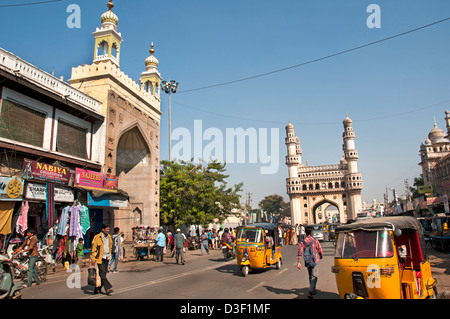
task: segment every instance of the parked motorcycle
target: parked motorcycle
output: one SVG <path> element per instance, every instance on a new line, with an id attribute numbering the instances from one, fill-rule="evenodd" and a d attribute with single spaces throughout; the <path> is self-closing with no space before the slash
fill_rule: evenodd
<path id="1" fill-rule="evenodd" d="M 233 251 L 233 247 L 229 244 L 225 242 L 222 242 L 222 250 L 224 258 L 227 261 L 233 258 L 235 258 L 235 255 Z"/>
<path id="2" fill-rule="evenodd" d="M 47 267 L 50 267 L 54 273 L 56 270 L 56 266 L 55 261 L 53 255 L 49 246 L 45 245 L 40 249 L 39 250 L 39 256 L 43 258 L 47 264 Z"/>
<path id="3" fill-rule="evenodd" d="M 10 260 L 13 266 L 14 278 L 21 280 L 25 280 L 28 276 L 28 270 L 29 260 L 28 256 L 22 255 L 16 255 Z M 39 277 L 40 281 L 46 281 L 47 277 L 47 264 L 43 257 L 38 257 L 35 265 L 37 273 Z"/>
<path id="4" fill-rule="evenodd" d="M 198 238 L 199 237 L 193 236 L 195 237 L 189 237 L 188 242 L 189 240 L 188 249 L 191 250 L 195 250 L 200 248 L 200 242 Z"/>
<path id="5" fill-rule="evenodd" d="M 18 283 L 14 283 L 14 272 L 13 267 L 10 260 L 7 256 L 0 255 L 0 299 L 20 299 L 22 295 L 21 289 L 23 289 L 23 285 Z"/>

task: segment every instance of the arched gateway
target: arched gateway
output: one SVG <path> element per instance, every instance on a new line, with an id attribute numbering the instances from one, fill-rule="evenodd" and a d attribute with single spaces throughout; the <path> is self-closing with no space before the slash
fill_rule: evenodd
<path id="1" fill-rule="evenodd" d="M 343 147 L 344 154 L 339 164 L 316 166 L 303 165 L 302 160 L 302 150 L 300 146 L 300 139 L 296 136 L 294 126 L 290 122 L 286 127 L 286 137 L 285 141 L 287 148 L 286 164 L 289 171 L 289 176 L 286 180 L 287 193 L 291 202 L 291 224 L 310 224 L 334 221 L 344 223 L 349 219 L 355 219 L 362 208 L 361 203 L 362 177 L 357 168 L 358 152 L 355 148 L 355 135 L 353 131 L 351 120 L 347 116 L 344 120 Z M 326 208 L 331 205 L 337 207 L 337 213 L 325 213 Z"/>

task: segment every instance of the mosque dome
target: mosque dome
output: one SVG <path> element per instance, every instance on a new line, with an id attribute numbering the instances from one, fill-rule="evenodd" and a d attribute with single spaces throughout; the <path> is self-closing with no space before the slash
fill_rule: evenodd
<path id="1" fill-rule="evenodd" d="M 352 123 L 352 120 L 349 118 L 347 114 L 346 113 L 346 117 L 343 122 L 344 126 L 349 125 L 353 124 Z"/>
<path id="2" fill-rule="evenodd" d="M 445 138 L 446 136 L 445 132 L 442 129 L 438 128 L 436 123 L 435 122 L 434 128 L 429 132 L 428 137 L 428 138 L 431 142 L 432 143 L 447 142 L 448 144 L 449 140 Z"/>
<path id="3" fill-rule="evenodd" d="M 157 58 L 153 55 L 155 51 L 153 47 L 153 41 L 151 44 L 151 49 L 149 51 L 151 55 L 147 58 L 146 57 L 145 63 L 146 67 L 155 66 L 153 67 L 158 67 L 159 62 Z"/>
<path id="4" fill-rule="evenodd" d="M 118 22 L 119 19 L 118 19 L 117 15 L 112 12 L 112 7 L 113 9 L 114 5 L 111 0 L 110 0 L 107 5 L 109 9 L 109 10 L 102 14 L 101 16 L 101 20 L 102 26 L 107 23 L 111 23 L 115 26 L 117 26 Z"/>

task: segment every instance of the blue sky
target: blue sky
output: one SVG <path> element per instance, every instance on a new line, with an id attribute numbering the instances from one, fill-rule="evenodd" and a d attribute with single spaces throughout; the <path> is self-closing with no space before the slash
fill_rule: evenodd
<path id="1" fill-rule="evenodd" d="M 352 118 L 359 158 L 358 166 L 363 178 L 363 201 L 382 200 L 385 187 L 395 188 L 400 195 L 404 195 L 404 178 L 412 184 L 414 177 L 420 175 L 418 148 L 433 127 L 434 116 L 440 128 L 445 130 L 444 113 L 450 106 L 449 21 L 368 47 L 304 66 L 242 82 L 196 91 L 189 90 L 240 79 L 306 62 L 410 30 L 450 16 L 450 1 L 398 0 L 394 1 L 332 0 L 311 1 L 295 0 L 268 1 L 264 0 L 218 1 L 194 0 L 153 1 L 145 0 L 116 0 L 114 11 L 119 17 L 119 31 L 124 39 L 121 49 L 121 69 L 133 79 L 139 80 L 152 40 L 160 63 L 158 68 L 164 79 L 175 79 L 180 83 L 179 92 L 172 96 L 172 128 L 193 128 L 194 120 L 202 120 L 203 129 L 213 127 L 225 132 L 226 128 L 279 128 L 279 168 L 276 174 L 260 175 L 260 164 L 228 164 L 229 183 L 244 182 L 244 191 L 253 193 L 253 208 L 266 195 L 277 193 L 287 198 L 285 187 L 287 168 L 284 164 L 286 152 L 284 143 L 285 127 L 289 120 L 294 124 L 303 149 L 303 162 L 312 165 L 338 164 L 342 154 L 342 123 L 346 113 Z M 72 67 L 92 63 L 94 40 L 92 33 L 100 25 L 99 16 L 107 10 L 106 0 L 71 0 L 31 6 L 1 7 L 10 4 L 37 2 L 33 0 L 0 0 L 0 46 L 48 72 L 69 79 Z M 161 104 L 161 159 L 168 159 L 168 99 L 164 94 Z M 367 5 L 378 4 L 381 10 L 381 29 L 367 28 Z M 81 9 L 81 28 L 71 29 L 65 24 L 69 15 L 66 11 L 69 4 L 78 4 Z"/>

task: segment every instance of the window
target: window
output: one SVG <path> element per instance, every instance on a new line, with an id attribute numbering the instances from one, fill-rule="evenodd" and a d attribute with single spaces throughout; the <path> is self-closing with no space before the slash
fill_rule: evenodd
<path id="1" fill-rule="evenodd" d="M 360 231 L 343 233 L 339 236 L 335 256 L 339 258 L 384 258 L 393 256 L 393 247 L 389 232 L 385 230 L 381 231 Z"/>
<path id="2" fill-rule="evenodd" d="M 81 128 L 63 121 L 59 120 L 58 123 L 56 149 L 59 152 L 75 156 L 82 158 L 87 159 L 87 144 L 86 139 L 87 131 L 85 128 Z"/>
<path id="3" fill-rule="evenodd" d="M 40 147 L 43 147 L 43 142 L 45 122 L 46 114 L 39 112 L 10 100 L 4 99 L 1 106 L 0 121 L 0 136 L 9 139 Z"/>
<path id="4" fill-rule="evenodd" d="M 240 229 L 237 236 L 237 240 L 242 241 L 256 243 L 262 243 L 262 237 L 261 230 L 259 229 Z"/>

